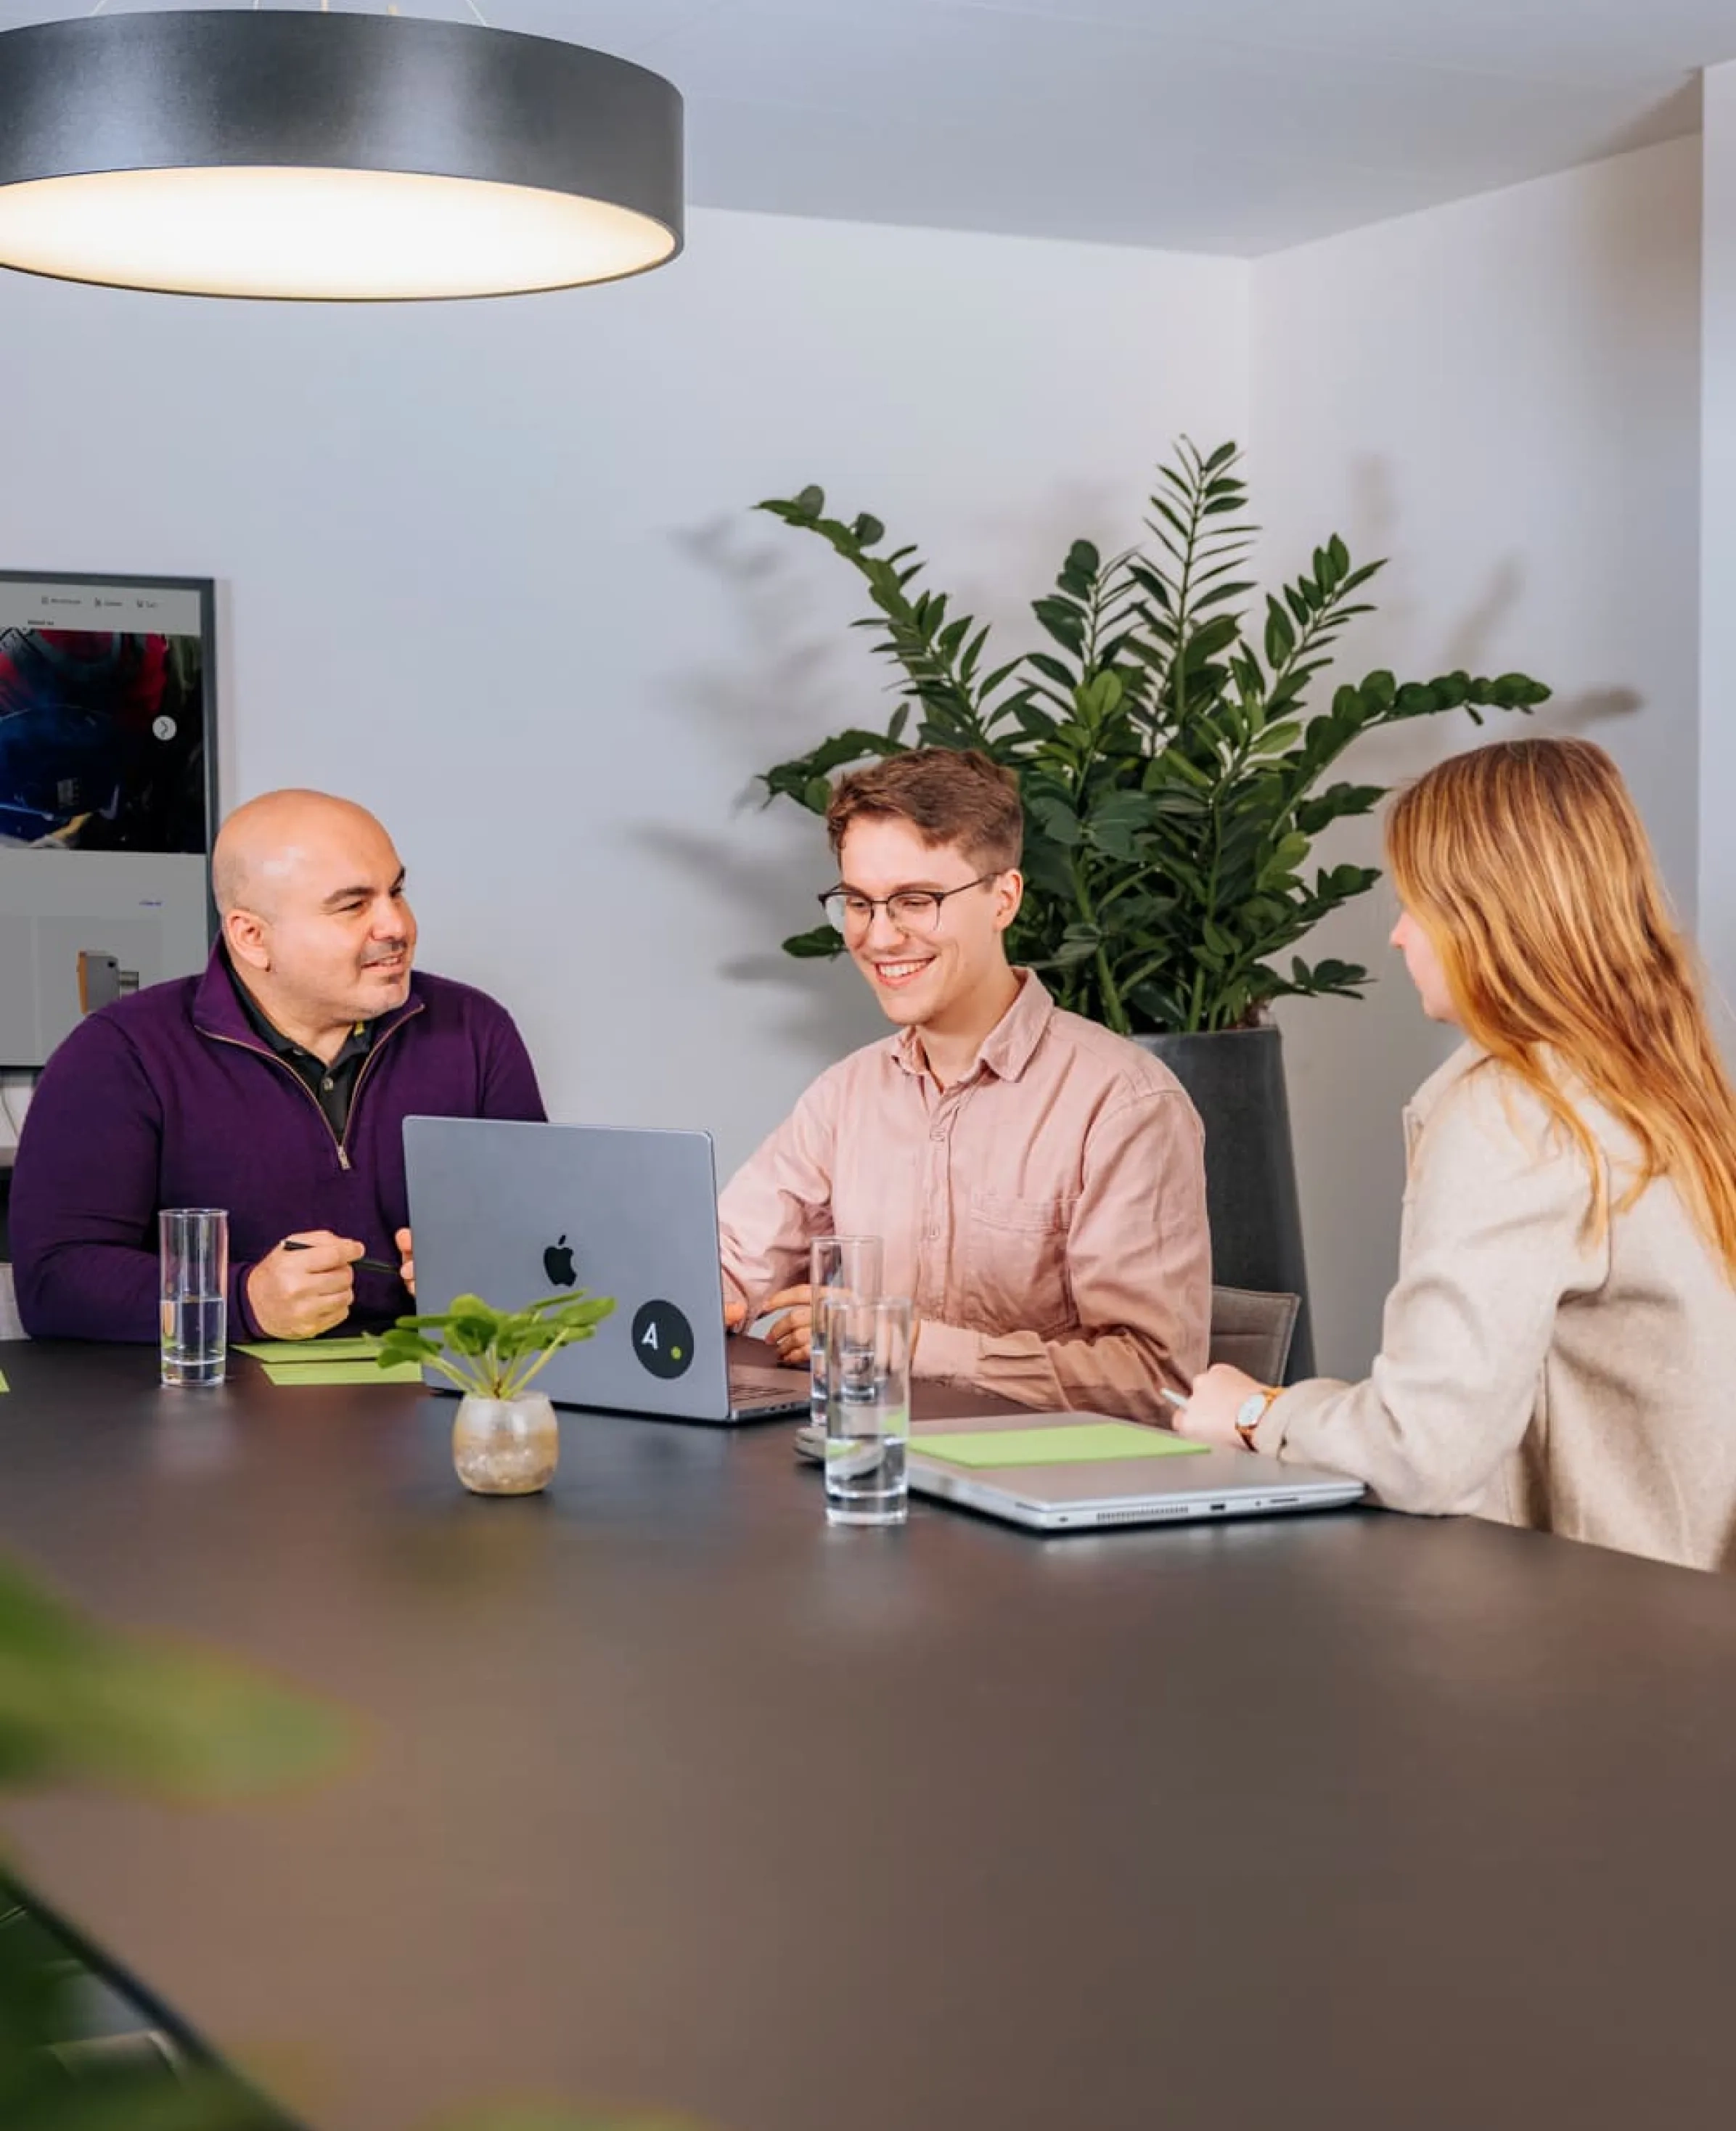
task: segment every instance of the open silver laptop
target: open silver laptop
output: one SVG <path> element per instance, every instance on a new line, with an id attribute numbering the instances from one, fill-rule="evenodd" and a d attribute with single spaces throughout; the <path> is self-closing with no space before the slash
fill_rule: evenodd
<path id="1" fill-rule="evenodd" d="M 712 1142 L 706 1133 L 412 1117 L 404 1120 L 404 1136 L 419 1307 L 433 1313 L 459 1293 L 474 1293 L 496 1308 L 514 1309 L 568 1287 L 614 1299 L 616 1308 L 590 1340 L 559 1351 L 536 1382 L 558 1404 L 728 1424 L 807 1410 L 807 1373 L 729 1360 L 725 1330 Z M 445 1388 L 445 1380 L 426 1372 L 431 1387 Z"/>
<path id="2" fill-rule="evenodd" d="M 1035 1413 L 919 1423 L 912 1428 L 907 1468 L 911 1489 L 1036 1531 L 1054 1532 L 1322 1510 L 1353 1504 L 1365 1492 L 1362 1483 L 1338 1475 L 1236 1450 L 1193 1449 L 1168 1455 L 1070 1463 L 968 1465 L 922 1453 L 923 1439 L 968 1436 L 991 1440 L 997 1434 L 1126 1426 L 1131 1434 L 1173 1442 L 1174 1439 L 1089 1413 Z"/>

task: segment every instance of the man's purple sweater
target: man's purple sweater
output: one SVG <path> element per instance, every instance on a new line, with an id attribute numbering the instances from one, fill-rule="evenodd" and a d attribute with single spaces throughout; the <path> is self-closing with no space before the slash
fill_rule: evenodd
<path id="1" fill-rule="evenodd" d="M 242 1010 L 219 946 L 203 976 L 160 984 L 106 1008 L 81 1022 L 54 1053 L 30 1104 L 17 1156 L 10 1209 L 17 1305 L 31 1337 L 154 1342 L 160 1325 L 156 1214 L 163 1207 L 222 1207 L 230 1213 L 230 1336 L 262 1337 L 245 1300 L 245 1281 L 252 1267 L 291 1233 L 323 1228 L 362 1243 L 368 1255 L 396 1264 L 395 1233 L 409 1219 L 401 1124 L 409 1114 L 540 1121 L 545 1116 L 530 1058 L 508 1013 L 479 990 L 416 972 L 406 1004 L 379 1020 L 340 1142 L 308 1086 L 258 1037 Z M 411 1305 L 396 1277 L 357 1271 L 351 1329 L 381 1327 Z"/>

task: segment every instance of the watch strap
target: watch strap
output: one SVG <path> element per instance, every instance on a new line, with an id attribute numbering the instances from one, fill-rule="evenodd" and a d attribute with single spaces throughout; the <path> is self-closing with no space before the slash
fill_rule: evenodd
<path id="1" fill-rule="evenodd" d="M 1254 1435 L 1272 1405 L 1281 1394 L 1281 1387 L 1267 1386 L 1250 1396 L 1238 1410 L 1234 1426 L 1244 1449 L 1251 1452 L 1257 1449 Z"/>

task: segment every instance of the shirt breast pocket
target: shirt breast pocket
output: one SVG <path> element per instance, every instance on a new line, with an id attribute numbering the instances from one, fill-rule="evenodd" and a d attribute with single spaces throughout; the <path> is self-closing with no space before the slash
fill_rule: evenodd
<path id="1" fill-rule="evenodd" d="M 973 1328 L 997 1334 L 1026 1329 L 1049 1338 L 1073 1327 L 1076 1321 L 1067 1271 L 1067 1240 L 1075 1201 L 1072 1199 L 1027 1199 L 976 1190 L 970 1195 L 968 1256 L 971 1300 L 979 1323 Z"/>

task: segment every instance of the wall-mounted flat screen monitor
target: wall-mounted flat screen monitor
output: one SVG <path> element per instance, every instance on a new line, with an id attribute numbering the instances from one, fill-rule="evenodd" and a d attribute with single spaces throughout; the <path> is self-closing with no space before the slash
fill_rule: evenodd
<path id="1" fill-rule="evenodd" d="M 0 1069 L 38 1068 L 83 1015 L 128 992 L 202 967 L 213 936 L 208 868 L 217 812 L 213 581 L 37 574 L 0 571 Z"/>

